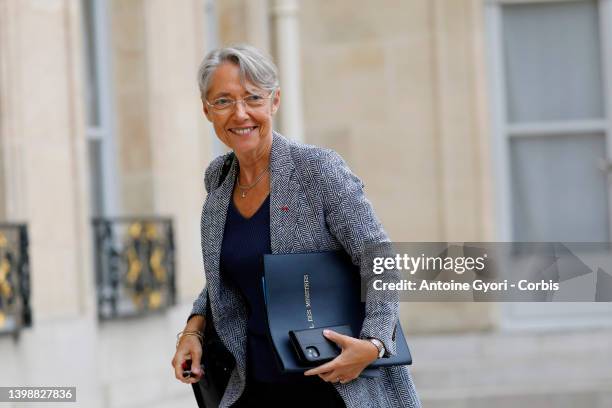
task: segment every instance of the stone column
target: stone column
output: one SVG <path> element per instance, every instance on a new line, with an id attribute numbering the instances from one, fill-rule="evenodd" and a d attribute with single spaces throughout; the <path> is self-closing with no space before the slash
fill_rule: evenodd
<path id="1" fill-rule="evenodd" d="M 200 237 L 200 214 L 205 195 L 204 182 L 204 171 L 212 156 L 211 139 L 206 130 L 206 119 L 203 115 L 196 78 L 198 65 L 205 51 L 203 22 L 205 11 L 200 0 L 149 0 L 144 2 L 148 92 L 148 103 L 154 207 L 157 214 L 173 216 L 174 221 L 177 256 L 177 287 L 179 295 L 183 300 L 191 302 L 203 287 L 203 270 Z"/>
<path id="2" fill-rule="evenodd" d="M 435 99 L 434 113 L 436 121 L 437 155 L 438 170 L 437 182 L 441 205 L 440 214 L 443 239 L 448 242 L 485 241 L 490 240 L 491 204 L 489 191 L 490 179 L 488 137 L 486 130 L 486 121 L 483 73 L 484 60 L 482 4 L 480 0 L 458 0 L 454 1 L 436 0 L 430 2 L 433 24 L 434 85 Z M 464 302 L 460 303 L 410 303 L 402 305 L 405 322 L 411 322 L 414 330 L 423 332 L 484 330 L 495 326 L 495 304 Z"/>
<path id="3" fill-rule="evenodd" d="M 280 125 L 281 133 L 290 138 L 300 141 L 304 140 L 303 112 L 302 107 L 300 47 L 298 19 L 299 5 L 297 0 L 275 0 L 272 9 L 272 13 L 274 20 L 276 58 L 280 72 L 281 94 Z"/>
<path id="4" fill-rule="evenodd" d="M 270 53 L 270 32 L 269 17 L 270 19 L 268 0 L 249 0 L 245 2 L 247 27 L 247 42 L 265 52 Z"/>
<path id="5" fill-rule="evenodd" d="M 111 43 L 109 51 L 112 65 L 114 93 L 114 116 L 116 125 L 114 137 L 117 150 L 118 178 L 121 215 L 145 215 L 154 214 L 153 184 L 151 168 L 150 114 L 148 103 L 150 99 L 148 75 L 148 66 L 145 29 L 146 25 L 144 11 L 146 0 L 105 0 L 108 4 L 109 24 L 107 28 Z"/>
<path id="6" fill-rule="evenodd" d="M 492 217 L 491 195 L 489 191 L 490 153 L 486 128 L 486 98 L 484 94 L 485 63 L 484 58 L 482 2 L 478 0 L 463 0 L 451 1 L 437 0 L 431 2 L 434 19 L 434 44 L 437 96 L 436 112 L 438 121 L 441 196 L 444 203 L 442 213 L 445 239 L 451 241 L 484 240 L 490 233 L 490 221 Z"/>
<path id="7" fill-rule="evenodd" d="M 94 311 L 93 271 L 91 253 L 91 230 L 89 215 L 84 114 L 83 67 L 79 1 L 2 0 L 0 4 L 0 114 L 2 118 L 0 132 L 4 167 L 6 216 L 9 220 L 27 222 L 29 231 L 32 299 L 34 325 L 53 317 L 73 317 Z"/>

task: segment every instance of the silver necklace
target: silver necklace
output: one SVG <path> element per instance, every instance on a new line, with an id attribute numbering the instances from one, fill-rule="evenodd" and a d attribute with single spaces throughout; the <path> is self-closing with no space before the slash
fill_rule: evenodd
<path id="1" fill-rule="evenodd" d="M 244 186 L 240 184 L 239 175 L 239 171 L 238 174 L 238 188 L 240 189 L 242 198 L 246 198 L 247 192 L 249 191 L 257 185 L 262 179 L 265 174 L 268 170 L 266 167 L 259 175 L 258 175 L 255 181 L 251 184 L 247 186 Z"/>

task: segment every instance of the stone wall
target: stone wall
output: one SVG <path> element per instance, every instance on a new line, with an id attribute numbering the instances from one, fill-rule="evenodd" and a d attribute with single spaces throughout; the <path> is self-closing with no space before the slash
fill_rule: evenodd
<path id="1" fill-rule="evenodd" d="M 87 187 L 87 170 L 83 100 L 81 16 L 78 2 L 5 0 L 0 3 L 0 25 L 2 44 L 0 55 L 2 62 L 2 99 L 3 111 L 1 135 L 6 187 L 6 217 L 11 220 L 27 222 L 29 230 L 32 301 L 35 321 L 50 318 L 68 318 L 93 311 L 92 291 L 93 275 L 81 272 L 91 270 L 91 249 Z"/>
<path id="2" fill-rule="evenodd" d="M 113 68 L 114 72 L 116 131 L 121 189 L 121 213 L 128 215 L 152 215 L 171 216 L 174 220 L 175 236 L 177 249 L 178 291 L 181 299 L 192 300 L 201 290 L 203 285 L 199 225 L 199 217 L 204 197 L 203 174 L 208 163 L 212 158 L 212 136 L 202 112 L 196 78 L 197 68 L 206 48 L 204 33 L 204 8 L 201 1 L 185 0 L 175 2 L 134 0 L 115 0 L 111 3 Z"/>
<path id="3" fill-rule="evenodd" d="M 116 127 L 116 141 L 120 179 L 121 213 L 133 215 L 154 214 L 153 190 L 154 186 L 152 167 L 150 132 L 151 122 L 149 104 L 150 96 L 145 13 L 145 0 L 113 0 L 109 5 L 111 28 L 111 43 L 114 84 Z"/>
<path id="4" fill-rule="evenodd" d="M 19 340 L 0 336 L 0 385 L 76 384 L 80 396 L 75 407 L 171 407 L 193 405 L 191 390 L 174 379 L 169 363 L 174 351 L 175 333 L 181 329 L 193 300 L 203 285 L 198 215 L 204 198 L 203 171 L 212 157 L 212 132 L 202 115 L 195 80 L 196 67 L 207 48 L 202 0 L 110 0 L 116 125 L 123 213 L 168 215 L 174 218 L 180 304 L 167 312 L 145 318 L 102 323 L 96 321 L 83 101 L 82 54 L 79 1 L 0 0 L 0 166 L 4 172 L 0 177 L 0 218 L 27 221 L 30 227 L 34 326 L 23 331 Z M 494 235 L 486 108 L 482 0 L 387 0 L 383 3 L 364 0 L 299 1 L 300 42 L 306 142 L 328 146 L 340 152 L 366 185 L 366 192 L 393 241 L 491 240 Z M 605 408 L 612 403 L 612 373 L 605 359 L 611 352 L 610 329 L 583 329 L 515 332 L 499 330 L 499 311 L 494 305 L 467 303 L 402 303 L 402 322 L 415 357 L 413 374 L 425 407 L 588 406 Z M 217 2 L 222 43 L 247 41 L 274 52 L 272 0 L 226 0 Z"/>
<path id="5" fill-rule="evenodd" d="M 474 241 L 491 239 L 491 199 L 488 194 L 488 137 L 482 106 L 486 105 L 481 74 L 483 64 L 481 2 L 472 0 L 444 1 L 421 0 L 376 2 L 341 0 L 332 2 L 315 0 L 301 3 L 300 18 L 306 141 L 338 150 L 364 182 L 367 193 L 392 240 L 399 242 L 422 241 Z M 485 330 L 493 327 L 493 312 L 489 304 L 402 304 L 404 326 L 415 332 Z"/>

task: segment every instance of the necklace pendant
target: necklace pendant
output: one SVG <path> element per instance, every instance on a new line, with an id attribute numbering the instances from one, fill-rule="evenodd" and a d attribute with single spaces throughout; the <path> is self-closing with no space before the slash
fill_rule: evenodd
<path id="1" fill-rule="evenodd" d="M 241 196 L 242 198 L 246 198 L 246 191 L 242 191 Z"/>

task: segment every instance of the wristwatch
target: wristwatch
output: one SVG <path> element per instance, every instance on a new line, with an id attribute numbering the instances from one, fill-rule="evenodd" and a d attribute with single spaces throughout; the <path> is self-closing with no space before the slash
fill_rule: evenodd
<path id="1" fill-rule="evenodd" d="M 385 352 L 386 351 L 383 343 L 379 340 L 375 338 L 369 338 L 368 341 L 375 345 L 378 350 L 378 358 L 382 358 L 384 356 Z"/>

